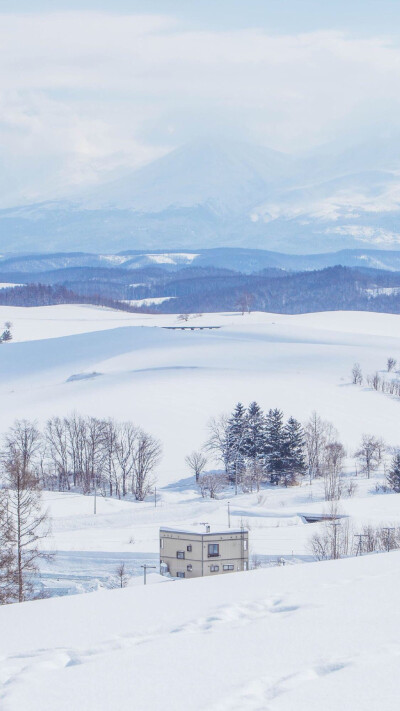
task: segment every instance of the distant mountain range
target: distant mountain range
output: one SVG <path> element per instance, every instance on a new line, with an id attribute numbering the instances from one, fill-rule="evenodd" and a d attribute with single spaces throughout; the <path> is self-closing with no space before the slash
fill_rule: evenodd
<path id="1" fill-rule="evenodd" d="M 217 248 L 185 251 L 143 251 L 127 250 L 117 254 L 76 252 L 25 254 L 0 257 L 0 277 L 5 281 L 25 282 L 30 281 L 41 281 L 41 275 L 53 273 L 58 275 L 56 281 L 60 283 L 62 274 L 72 270 L 98 270 L 107 274 L 107 279 L 112 280 L 112 272 L 126 273 L 126 283 L 133 279 L 138 280 L 130 274 L 134 270 L 139 271 L 144 269 L 149 273 L 171 272 L 190 267 L 197 269 L 203 268 L 235 271 L 247 274 L 256 273 L 266 270 L 281 270 L 287 272 L 293 272 L 317 270 L 338 265 L 348 267 L 390 271 L 400 271 L 400 250 L 353 249 L 326 253 L 302 255 L 288 254 L 263 250 L 239 248 Z"/>
<path id="2" fill-rule="evenodd" d="M 220 247 L 249 247 L 301 254 L 309 252 L 325 252 L 363 247 L 385 249 L 400 248 L 400 142 L 392 137 L 339 152 L 334 145 L 300 156 L 292 157 L 263 147 L 217 140 L 199 141 L 177 149 L 160 159 L 119 179 L 77 195 L 75 199 L 45 202 L 0 210 L 0 249 L 6 252 L 74 251 L 78 250 L 113 253 L 123 250 L 145 250 L 182 251 Z"/>

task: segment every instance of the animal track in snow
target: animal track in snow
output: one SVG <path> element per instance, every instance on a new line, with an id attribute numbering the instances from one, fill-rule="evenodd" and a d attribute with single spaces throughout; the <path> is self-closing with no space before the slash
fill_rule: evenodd
<path id="1" fill-rule="evenodd" d="M 229 624 L 242 626 L 264 618 L 271 614 L 291 614 L 300 608 L 283 604 L 282 598 L 270 599 L 259 601 L 247 601 L 219 606 L 210 616 L 195 619 L 172 629 L 161 629 L 152 633 L 138 635 L 128 634 L 104 641 L 86 649 L 57 648 L 36 650 L 30 653 L 16 655 L 0 660 L 0 700 L 5 698 L 8 687 L 22 676 L 27 676 L 38 671 L 50 671 L 92 662 L 96 658 L 114 651 L 118 651 L 131 648 L 171 634 L 198 633 L 207 633 L 222 625 Z"/>
<path id="2" fill-rule="evenodd" d="M 185 632 L 207 632 L 222 624 L 231 623 L 242 625 L 264 618 L 270 614 L 275 614 L 292 613 L 299 609 L 298 606 L 284 606 L 281 599 L 274 600 L 268 599 L 263 601 L 245 602 L 235 603 L 231 605 L 224 605 L 218 608 L 214 614 L 182 625 L 170 631 L 175 634 Z"/>
<path id="3" fill-rule="evenodd" d="M 339 660 L 315 666 L 307 667 L 295 673 L 274 680 L 271 676 L 262 677 L 253 680 L 237 693 L 229 699 L 219 703 L 212 707 L 209 711 L 244 711 L 245 709 L 249 711 L 272 711 L 273 707 L 271 704 L 275 698 L 294 690 L 298 687 L 326 675 L 337 672 L 351 664 L 351 660 Z"/>

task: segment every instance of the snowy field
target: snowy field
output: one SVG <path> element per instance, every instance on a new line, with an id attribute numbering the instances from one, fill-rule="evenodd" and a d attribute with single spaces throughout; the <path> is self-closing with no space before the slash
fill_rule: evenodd
<path id="1" fill-rule="evenodd" d="M 256 399 L 264 409 L 277 407 L 303 421 L 315 410 L 324 418 L 334 423 L 344 444 L 352 451 L 357 447 L 363 432 L 384 436 L 390 444 L 399 445 L 398 417 L 400 402 L 382 394 L 350 385 L 350 372 L 354 362 L 359 361 L 366 374 L 385 368 L 387 356 L 400 356 L 400 317 L 396 315 L 340 312 L 294 316 L 258 313 L 250 314 L 208 314 L 190 319 L 185 326 L 219 325 L 220 329 L 209 331 L 166 330 L 160 326 L 182 326 L 175 315 L 139 315 L 86 306 L 59 306 L 28 309 L 2 306 L 0 310 L 0 321 L 12 320 L 15 340 L 0 349 L 0 389 L 3 406 L 0 415 L 0 427 L 5 428 L 17 417 L 22 416 L 44 422 L 49 415 L 65 415 L 75 410 L 81 413 L 132 421 L 158 437 L 163 442 L 164 456 L 159 471 L 159 484 L 166 484 L 187 476 L 183 457 L 203 443 L 207 435 L 206 425 L 211 416 L 230 411 L 239 399 L 246 404 Z"/>
<path id="2" fill-rule="evenodd" d="M 230 576 L 153 585 L 24 603 L 0 609 L 0 708 L 4 711 L 104 710 L 177 711 L 306 711 L 323 708 L 327 711 L 398 711 L 399 693 L 400 628 L 396 593 L 400 583 L 400 552 L 242 573 Z"/>
<path id="3" fill-rule="evenodd" d="M 342 312 L 292 316 L 272 314 L 207 314 L 189 319 L 185 326 L 220 326 L 214 331 L 185 331 L 162 328 L 182 325 L 175 315 L 128 314 L 107 309 L 75 305 L 26 309 L 0 306 L 0 321 L 12 321 L 14 340 L 0 346 L 1 431 L 18 418 L 36 419 L 40 425 L 51 415 L 66 415 L 73 412 L 132 421 L 156 436 L 163 442 L 163 458 L 158 470 L 157 497 L 141 503 L 97 497 L 97 514 L 93 515 L 93 498 L 74 493 L 46 492 L 43 497 L 52 517 L 52 535 L 45 543 L 47 550 L 58 551 L 53 561 L 42 563 L 44 590 L 57 595 L 96 590 L 94 594 L 39 601 L 0 609 L 0 711 L 76 708 L 94 711 L 111 709 L 209 709 L 213 711 L 315 709 L 319 707 L 357 711 L 398 708 L 399 685 L 394 680 L 400 654 L 395 596 L 388 606 L 387 591 L 399 587 L 400 556 L 397 552 L 311 565 L 310 536 L 324 524 L 306 524 L 303 515 L 327 512 L 320 481 L 288 489 L 265 487 L 260 493 L 238 494 L 229 489 L 216 500 L 202 500 L 185 466 L 184 457 L 206 440 L 208 418 L 232 410 L 237 401 L 257 401 L 264 410 L 274 406 L 304 422 L 314 410 L 334 424 L 350 454 L 345 471 L 354 475 L 352 456 L 364 432 L 383 437 L 390 445 L 400 445 L 399 400 L 350 383 L 352 363 L 359 361 L 365 374 L 384 369 L 388 356 L 400 359 L 400 316 Z M 231 505 L 232 525 L 250 528 L 250 560 L 267 568 L 228 577 L 140 586 L 143 563 L 158 565 L 158 526 L 227 526 L 227 500 Z M 340 501 L 340 513 L 350 518 L 353 526 L 400 524 L 399 494 L 376 494 L 374 485 L 382 480 L 382 472 L 373 480 L 357 477 L 356 496 Z M 133 584 L 126 590 L 106 591 L 120 562 L 124 562 Z M 275 566 L 283 557 L 286 567 Z"/>

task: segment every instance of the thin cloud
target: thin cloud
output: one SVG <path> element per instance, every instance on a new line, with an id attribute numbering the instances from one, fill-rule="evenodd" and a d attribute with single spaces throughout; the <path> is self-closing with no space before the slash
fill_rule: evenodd
<path id="1" fill-rule="evenodd" d="M 388 112 L 394 125 L 400 114 L 400 47 L 388 37 L 359 38 L 338 32 L 269 35 L 265 30 L 201 31 L 184 27 L 177 17 L 74 12 L 2 15 L 0 26 L 0 137 L 3 163 L 8 165 L 7 186 L 14 199 L 19 194 L 42 198 L 74 185 L 94 182 L 120 168 L 137 167 L 203 130 L 212 132 L 213 126 L 239 132 L 241 136 L 287 152 L 327 142 L 361 116 L 387 124 Z M 34 182 L 34 162 L 43 166 L 43 179 Z M 44 174 L 47 160 L 49 169 L 47 182 Z"/>

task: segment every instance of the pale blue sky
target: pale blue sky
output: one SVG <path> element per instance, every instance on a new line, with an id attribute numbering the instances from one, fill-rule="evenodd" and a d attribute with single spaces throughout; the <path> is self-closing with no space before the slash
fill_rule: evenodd
<path id="1" fill-rule="evenodd" d="M 194 26 L 221 29 L 258 26 L 276 32 L 288 32 L 309 31 L 321 29 L 339 29 L 353 31 L 365 34 L 388 33 L 400 34 L 400 0 L 111 0 L 17 0 L 0 0 L 0 11 L 5 12 L 37 12 L 61 10 L 80 10 L 169 14 L 180 17 L 186 22 Z"/>
<path id="2" fill-rule="evenodd" d="M 20 199 L 44 199 L 78 186 L 89 185 L 143 164 L 182 143 L 209 134 L 229 136 L 289 152 L 311 148 L 331 141 L 339 145 L 396 132 L 400 122 L 400 0 L 146 0 L 70 0 L 61 3 L 56 0 L 0 0 L 0 166 L 0 193 L 8 204 Z"/>

